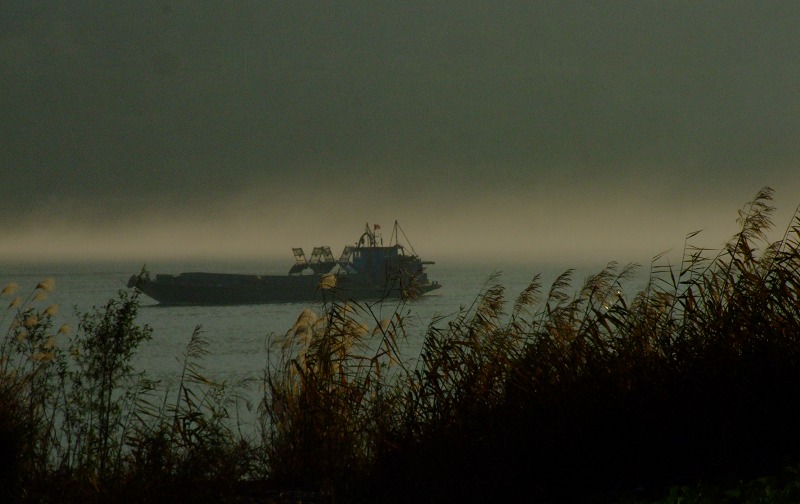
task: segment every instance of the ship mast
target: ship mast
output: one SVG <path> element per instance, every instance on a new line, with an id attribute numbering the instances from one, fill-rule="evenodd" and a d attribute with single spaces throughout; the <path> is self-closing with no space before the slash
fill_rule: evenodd
<path id="1" fill-rule="evenodd" d="M 405 241 L 408 245 L 412 252 L 415 257 L 417 254 L 413 247 L 413 246 L 408 238 L 405 233 L 400 226 L 398 221 L 395 219 L 394 226 L 394 230 L 393 228 L 392 236 L 395 241 L 395 243 L 399 244 L 399 233 L 402 233 Z"/>
<path id="2" fill-rule="evenodd" d="M 365 223 L 365 232 L 361 236 L 357 244 L 358 247 L 365 247 L 363 246 L 372 247 L 377 247 L 376 236 L 374 230 L 370 229 L 369 223 Z"/>

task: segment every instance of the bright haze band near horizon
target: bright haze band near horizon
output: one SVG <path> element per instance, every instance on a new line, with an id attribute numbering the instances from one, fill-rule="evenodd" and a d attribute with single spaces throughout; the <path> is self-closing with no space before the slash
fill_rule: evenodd
<path id="1" fill-rule="evenodd" d="M 135 260 L 209 258 L 291 258 L 290 247 L 328 244 L 336 251 L 357 239 L 366 222 L 381 224 L 385 237 L 398 219 L 417 250 L 425 258 L 572 263 L 645 260 L 667 249 L 681 249 L 685 234 L 703 228 L 698 244 L 716 248 L 736 230 L 737 210 L 763 186 L 775 188 L 776 224 L 782 233 L 800 199 L 800 3 L 732 1 L 486 2 L 469 1 L 337 2 L 34 2 L 9 0 L 0 7 L 0 260 Z"/>

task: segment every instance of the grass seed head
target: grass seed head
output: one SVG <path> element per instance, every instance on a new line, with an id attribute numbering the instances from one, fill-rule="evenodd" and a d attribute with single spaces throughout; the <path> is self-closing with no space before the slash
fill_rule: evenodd
<path id="1" fill-rule="evenodd" d="M 8 295 L 13 294 L 17 291 L 18 287 L 17 283 L 12 282 L 8 284 L 0 291 L 0 295 Z"/>
<path id="2" fill-rule="evenodd" d="M 332 274 L 327 274 L 322 276 L 318 288 L 323 289 L 332 289 L 336 287 L 336 276 Z"/>
<path id="3" fill-rule="evenodd" d="M 372 331 L 372 335 L 385 334 L 388 329 L 390 325 L 390 319 L 381 319 Z"/>
<path id="4" fill-rule="evenodd" d="M 41 290 L 48 292 L 52 291 L 55 285 L 55 279 L 51 278 L 46 278 L 37 284 L 36 289 Z"/>

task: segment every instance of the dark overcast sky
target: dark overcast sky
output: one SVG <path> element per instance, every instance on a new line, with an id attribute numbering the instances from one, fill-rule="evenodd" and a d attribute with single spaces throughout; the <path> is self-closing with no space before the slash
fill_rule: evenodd
<path id="1" fill-rule="evenodd" d="M 667 246 L 680 247 L 683 235 L 696 229 L 735 226 L 736 210 L 765 184 L 776 188 L 779 206 L 790 213 L 800 201 L 800 3 L 735 1 L 532 2 L 423 1 L 379 2 L 78 2 L 5 0 L 0 11 L 0 256 L 96 257 L 104 254 L 133 256 L 286 254 L 290 247 L 328 243 L 335 248 L 355 240 L 364 222 L 400 220 L 417 248 L 444 256 L 501 254 L 530 260 L 598 254 L 601 262 L 631 251 L 654 255 Z"/>

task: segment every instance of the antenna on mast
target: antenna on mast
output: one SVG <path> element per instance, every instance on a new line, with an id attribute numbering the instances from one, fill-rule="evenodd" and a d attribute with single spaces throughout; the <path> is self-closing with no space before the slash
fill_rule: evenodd
<path id="1" fill-rule="evenodd" d="M 413 246 L 410 241 L 407 237 L 405 233 L 400 226 L 398 221 L 396 220 L 394 224 L 395 230 L 393 231 L 393 235 L 394 237 L 398 230 L 403 236 L 406 242 L 414 255 L 417 256 L 417 254 L 413 247 Z M 397 236 L 397 240 L 399 240 L 399 233 Z"/>

